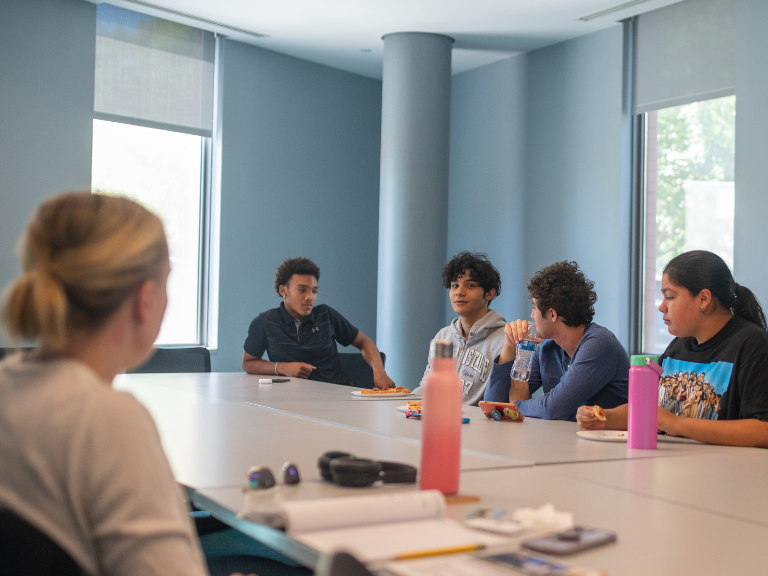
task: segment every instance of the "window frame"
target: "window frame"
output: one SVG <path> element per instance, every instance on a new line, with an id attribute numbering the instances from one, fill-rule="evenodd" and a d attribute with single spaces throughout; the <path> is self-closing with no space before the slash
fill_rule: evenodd
<path id="1" fill-rule="evenodd" d="M 645 350 L 647 327 L 645 321 L 646 308 L 645 303 L 645 285 L 648 272 L 647 251 L 648 201 L 648 180 L 647 176 L 648 164 L 648 115 L 654 110 L 632 115 L 632 174 L 630 222 L 630 262 L 629 325 L 630 329 L 629 340 L 629 354 L 657 353 L 650 350 Z M 682 106 L 736 95 L 732 93 L 675 105 Z"/>
<path id="2" fill-rule="evenodd" d="M 209 336 L 210 287 L 212 220 L 211 214 L 213 179 L 213 136 L 209 131 L 181 128 L 177 126 L 127 117 L 94 112 L 93 119 L 121 124 L 161 130 L 197 136 L 201 138 L 200 179 L 199 223 L 198 246 L 198 266 L 195 341 L 191 342 L 165 343 L 156 346 L 160 348 L 174 348 L 192 346 L 210 347 Z"/>

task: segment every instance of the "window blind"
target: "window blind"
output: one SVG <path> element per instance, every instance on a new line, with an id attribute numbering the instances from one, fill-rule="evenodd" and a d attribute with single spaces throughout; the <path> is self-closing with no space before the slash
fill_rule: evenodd
<path id="1" fill-rule="evenodd" d="M 736 0 L 687 0 L 637 16 L 635 38 L 634 114 L 735 94 L 736 14 Z"/>
<path id="2" fill-rule="evenodd" d="M 96 60 L 94 105 L 95 113 L 135 120 L 141 123 L 210 137 L 212 129 L 213 105 L 213 72 L 215 37 L 213 33 L 103 3 L 97 6 Z"/>

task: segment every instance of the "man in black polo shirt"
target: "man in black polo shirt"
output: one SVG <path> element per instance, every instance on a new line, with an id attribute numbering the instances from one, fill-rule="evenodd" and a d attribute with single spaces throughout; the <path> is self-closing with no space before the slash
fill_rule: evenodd
<path id="1" fill-rule="evenodd" d="M 244 346 L 242 367 L 249 374 L 280 375 L 341 384 L 349 383 L 342 369 L 337 350 L 336 341 L 344 346 L 352 345 L 360 349 L 363 357 L 373 370 L 375 387 L 383 389 L 394 387 L 394 383 L 385 372 L 380 354 L 374 342 L 346 320 L 343 316 L 327 305 L 315 306 L 320 271 L 314 262 L 305 258 L 291 258 L 283 262 L 276 271 L 275 288 L 284 301 L 279 307 L 262 313 L 251 322 Z M 270 361 L 261 359 L 265 350 Z"/>

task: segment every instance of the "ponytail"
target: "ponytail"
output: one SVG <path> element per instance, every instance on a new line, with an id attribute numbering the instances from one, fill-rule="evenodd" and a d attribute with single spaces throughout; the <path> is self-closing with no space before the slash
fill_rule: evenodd
<path id="1" fill-rule="evenodd" d="M 665 267 L 663 272 L 673 284 L 684 287 L 693 295 L 698 295 L 703 289 L 708 289 L 719 304 L 727 308 L 735 315 L 741 317 L 766 329 L 766 321 L 764 313 L 757 299 L 751 290 L 736 283 L 729 268 L 722 258 L 711 252 L 700 250 L 696 250 L 683 253 L 672 259 Z"/>
<path id="2" fill-rule="evenodd" d="M 756 297 L 751 290 L 743 286 L 736 284 L 735 298 L 731 306 L 731 311 L 736 315 L 759 325 L 766 330 L 766 319 L 762 308 Z"/>

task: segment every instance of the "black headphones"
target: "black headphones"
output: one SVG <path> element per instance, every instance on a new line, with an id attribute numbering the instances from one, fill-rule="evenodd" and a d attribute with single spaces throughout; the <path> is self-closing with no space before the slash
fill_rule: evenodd
<path id="1" fill-rule="evenodd" d="M 362 487 L 369 486 L 379 480 L 385 483 L 416 483 L 417 468 L 406 464 L 391 462 L 378 461 L 356 457 L 346 452 L 330 451 L 322 455 L 318 460 L 318 464 L 322 478 L 339 486 L 352 487 Z"/>

